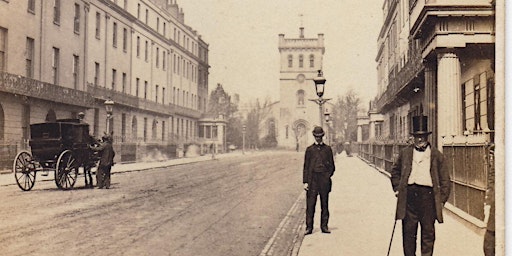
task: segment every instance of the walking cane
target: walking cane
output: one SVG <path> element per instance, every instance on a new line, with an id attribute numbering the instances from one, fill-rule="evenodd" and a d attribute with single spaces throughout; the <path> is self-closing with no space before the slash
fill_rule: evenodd
<path id="1" fill-rule="evenodd" d="M 391 236 L 391 237 L 388 249 L 387 256 L 389 256 L 390 251 L 391 247 L 394 234 L 396 226 L 397 221 L 395 218 L 395 220 L 392 233 Z"/>
<path id="2" fill-rule="evenodd" d="M 389 256 L 392 243 L 393 239 L 396 226 L 396 224 L 398 220 L 396 218 L 396 211 L 395 214 L 395 219 L 393 228 L 390 241 L 389 244 L 387 255 L 388 256 Z M 397 200 L 397 205 L 398 203 L 398 198 Z"/>

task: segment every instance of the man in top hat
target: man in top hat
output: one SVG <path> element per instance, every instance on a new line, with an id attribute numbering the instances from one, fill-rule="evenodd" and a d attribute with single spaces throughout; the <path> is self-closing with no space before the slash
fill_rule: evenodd
<path id="1" fill-rule="evenodd" d="M 443 220 L 442 209 L 449 196 L 451 188 L 449 171 L 445 163 L 443 154 L 429 144 L 428 137 L 432 132 L 427 131 L 427 116 L 413 116 L 413 130 L 414 144 L 407 147 L 401 151 L 391 170 L 391 183 L 397 197 L 396 219 L 402 219 L 403 246 L 404 256 L 416 255 L 417 234 L 418 222 L 421 227 L 421 256 L 432 255 L 435 238 L 435 220 L 442 224 Z"/>
<path id="2" fill-rule="evenodd" d="M 313 222 L 316 204 L 318 195 L 320 195 L 321 211 L 321 231 L 324 233 L 328 233 L 332 232 L 328 228 L 329 213 L 328 204 L 328 197 L 331 190 L 332 183 L 331 178 L 335 170 L 332 148 L 324 143 L 323 142 L 324 130 L 318 126 L 313 129 L 313 135 L 315 139 L 315 143 L 306 149 L 303 172 L 303 184 L 307 194 L 306 225 L 306 229 L 305 234 L 308 235 L 312 233 L 313 229 Z"/>

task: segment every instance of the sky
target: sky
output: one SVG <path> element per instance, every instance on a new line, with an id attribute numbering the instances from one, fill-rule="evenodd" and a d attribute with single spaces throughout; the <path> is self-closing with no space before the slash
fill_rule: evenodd
<path id="1" fill-rule="evenodd" d="M 196 30 L 209 45 L 209 62 L 210 66 L 209 85 L 210 90 L 214 90 L 219 82 L 229 95 L 239 94 L 242 102 L 248 102 L 258 98 L 262 100 L 268 98 L 274 101 L 279 99 L 279 65 L 278 34 L 285 34 L 285 38 L 299 38 L 299 27 L 304 26 L 305 38 L 315 38 L 322 32 L 325 38 L 325 52 L 323 66 L 324 77 L 326 78 L 325 97 L 335 98 L 353 89 L 363 101 L 364 107 L 368 106 L 367 102 L 375 97 L 377 92 L 377 77 L 376 68 L 377 40 L 383 20 L 382 8 L 383 0 L 369 0 L 363 1 L 343 0 L 177 0 L 178 5 L 182 8 L 185 15 L 185 24 Z M 312 82 L 311 89 L 315 90 Z"/>

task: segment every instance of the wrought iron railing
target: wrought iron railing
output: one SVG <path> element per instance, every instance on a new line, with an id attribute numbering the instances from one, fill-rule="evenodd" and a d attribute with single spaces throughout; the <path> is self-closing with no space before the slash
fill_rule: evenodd
<path id="1" fill-rule="evenodd" d="M 55 102 L 86 107 L 91 106 L 94 102 L 94 98 L 89 93 L 82 91 L 57 85 L 29 78 L 26 77 L 5 72 L 0 72 L 0 91 L 23 96 L 47 100 Z"/>

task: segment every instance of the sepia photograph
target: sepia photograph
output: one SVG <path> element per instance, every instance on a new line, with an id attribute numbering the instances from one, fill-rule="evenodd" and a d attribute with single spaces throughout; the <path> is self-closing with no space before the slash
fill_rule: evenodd
<path id="1" fill-rule="evenodd" d="M 0 218 L 0 256 L 122 255 L 127 256 L 300 256 L 377 255 L 506 256 L 506 143 L 506 71 L 505 0 L 100 0 L 0 0 Z"/>

